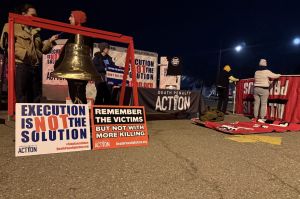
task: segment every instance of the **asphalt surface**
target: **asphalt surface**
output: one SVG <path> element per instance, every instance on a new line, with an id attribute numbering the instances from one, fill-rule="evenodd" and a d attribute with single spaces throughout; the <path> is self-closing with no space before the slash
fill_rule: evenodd
<path id="1" fill-rule="evenodd" d="M 264 134 L 273 137 L 282 137 L 282 145 L 274 145 L 262 142 L 248 143 L 241 143 L 226 139 L 231 136 L 191 124 L 190 120 L 161 120 L 147 122 L 150 138 L 149 147 L 141 147 L 96 151 L 89 151 L 22 157 L 14 158 L 14 122 L 7 122 L 7 125 L 0 125 L 0 198 L 111 198 L 173 198 L 195 198 L 199 199 L 230 198 L 242 199 L 247 198 L 264 199 L 275 198 L 282 199 L 289 198 L 293 199 L 300 198 L 300 132 L 291 132 L 280 134 Z M 226 121 L 243 120 L 248 119 L 238 116 L 227 116 Z"/>

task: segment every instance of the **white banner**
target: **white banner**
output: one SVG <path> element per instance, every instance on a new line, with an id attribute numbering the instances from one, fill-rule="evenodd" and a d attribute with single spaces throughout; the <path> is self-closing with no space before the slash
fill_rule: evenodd
<path id="1" fill-rule="evenodd" d="M 180 90 L 181 76 L 167 76 L 168 64 L 168 62 L 167 57 L 161 57 L 160 60 L 160 75 L 159 88 L 162 89 L 167 89 Z"/>
<path id="2" fill-rule="evenodd" d="M 139 50 L 135 50 L 135 59 L 137 74 L 137 80 L 140 87 L 152 88 L 156 88 L 157 76 L 157 53 L 148 52 Z M 61 50 L 67 40 L 58 40 L 57 43 L 59 45 L 54 46 L 52 50 L 49 54 L 43 56 L 43 96 L 50 99 L 55 100 L 63 100 L 53 97 L 56 94 L 51 91 L 55 89 L 50 89 L 47 87 L 56 86 L 67 86 L 67 80 L 61 79 L 51 77 L 51 74 L 54 70 L 54 65 L 56 61 L 59 57 Z M 108 67 L 107 76 L 107 80 L 109 84 L 118 85 L 122 82 L 126 56 L 127 50 L 126 48 L 111 46 L 109 53 L 117 67 L 112 66 Z M 86 93 L 86 97 L 95 99 L 96 93 L 97 92 L 94 83 L 92 81 L 87 84 Z M 61 87 L 58 87 L 54 90 L 57 92 L 66 92 L 66 90 Z M 98 44 L 94 44 L 93 54 L 98 51 L 99 51 Z M 127 82 L 130 86 L 131 82 L 131 70 Z"/>
<path id="3" fill-rule="evenodd" d="M 137 79 L 139 87 L 154 88 L 158 87 L 156 84 L 157 80 L 157 66 L 158 54 L 156 53 L 139 50 L 135 50 L 135 65 L 137 73 Z M 123 74 L 125 63 L 127 48 L 125 48 L 114 46 L 110 46 L 109 54 L 112 58 L 113 61 L 117 67 L 112 66 L 107 68 L 107 80 L 109 84 L 117 85 L 121 83 L 123 78 Z M 94 44 L 94 53 L 100 51 L 98 44 Z M 130 86 L 131 84 L 131 71 L 129 71 L 129 75 L 127 79 Z"/>
<path id="4" fill-rule="evenodd" d="M 91 150 L 90 135 L 90 127 L 89 110 L 87 105 L 49 104 L 18 103 L 16 105 L 16 116 L 15 139 L 15 156 L 24 156 L 44 154 L 55 153 L 69 152 L 87 150 Z"/>
<path id="5" fill-rule="evenodd" d="M 66 39 L 61 39 L 63 40 L 57 40 L 57 45 L 53 47 L 53 48 L 49 54 L 45 55 L 43 55 L 43 84 L 52 85 L 67 85 L 67 81 L 64 79 L 59 78 L 55 78 L 51 77 L 51 74 L 54 70 L 54 65 L 59 56 L 64 45 L 67 41 Z"/>

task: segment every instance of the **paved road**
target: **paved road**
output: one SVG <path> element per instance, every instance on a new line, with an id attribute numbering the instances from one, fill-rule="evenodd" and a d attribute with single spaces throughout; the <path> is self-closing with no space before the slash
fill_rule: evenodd
<path id="1" fill-rule="evenodd" d="M 188 198 L 207 199 L 222 198 L 226 199 L 232 198 L 241 199 L 245 198 L 262 199 L 276 198 L 281 199 L 289 198 L 293 199 L 300 198 L 300 132 L 292 132 L 281 134 L 270 134 L 266 136 L 282 137 L 282 145 L 274 145 L 262 142 L 250 143 L 241 143 L 226 139 L 232 136 L 194 125 L 189 120 L 149 121 L 150 147 L 78 152 L 14 158 L 14 122 L 9 122 L 6 126 L 0 125 L 0 198 L 109 198 Z M 248 119 L 236 116 L 227 116 L 228 121 Z"/>

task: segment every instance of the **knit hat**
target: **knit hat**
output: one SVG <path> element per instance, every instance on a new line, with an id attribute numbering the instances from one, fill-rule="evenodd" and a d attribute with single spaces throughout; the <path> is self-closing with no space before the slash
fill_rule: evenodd
<path id="1" fill-rule="evenodd" d="M 232 69 L 231 68 L 229 65 L 225 65 L 223 69 L 228 72 Z"/>
<path id="2" fill-rule="evenodd" d="M 109 50 L 110 47 L 108 43 L 104 42 L 103 42 L 99 44 L 99 48 L 101 53 L 103 52 L 105 48 L 108 48 Z"/>
<path id="3" fill-rule="evenodd" d="M 74 17 L 75 21 L 75 25 L 80 25 L 86 22 L 87 18 L 85 12 L 78 10 L 74 11 L 71 12 L 71 13 Z"/>
<path id="4" fill-rule="evenodd" d="M 267 60 L 265 59 L 260 59 L 259 63 L 259 67 L 260 66 L 266 67 L 267 65 Z"/>

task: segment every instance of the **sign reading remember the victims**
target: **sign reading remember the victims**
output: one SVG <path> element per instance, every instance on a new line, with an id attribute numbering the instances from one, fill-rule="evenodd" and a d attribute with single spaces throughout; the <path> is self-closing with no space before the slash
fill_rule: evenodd
<path id="1" fill-rule="evenodd" d="M 92 122 L 93 144 L 93 150 L 115 148 L 137 146 L 144 146 L 148 145 L 148 135 L 145 117 L 144 107 L 136 106 L 93 106 L 92 109 Z"/>
<path id="2" fill-rule="evenodd" d="M 87 105 L 48 104 L 34 104 L 16 103 L 16 111 L 15 154 L 17 156 L 23 156 L 43 154 L 68 152 L 75 151 L 90 150 L 91 146 L 90 139 L 90 130 L 89 111 Z"/>

